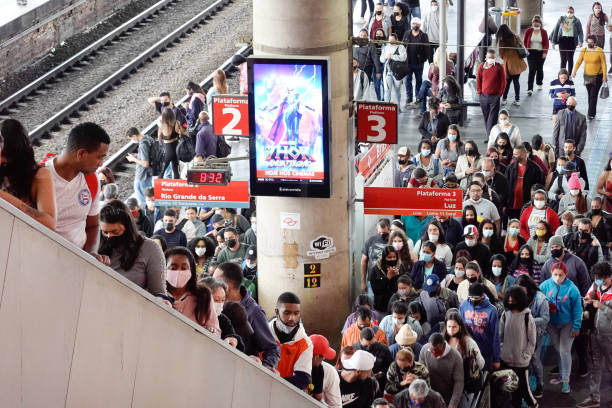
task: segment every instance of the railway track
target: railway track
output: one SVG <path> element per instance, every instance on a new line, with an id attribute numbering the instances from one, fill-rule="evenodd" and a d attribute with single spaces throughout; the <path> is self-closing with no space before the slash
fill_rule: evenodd
<path id="1" fill-rule="evenodd" d="M 0 102 L 0 116 L 16 115 L 32 129 L 29 134 L 33 145 L 38 146 L 42 139 L 53 137 L 52 133 L 60 130 L 62 125 L 69 124 L 72 118 L 77 118 L 93 104 L 143 66 L 174 46 L 233 0 L 218 0 L 210 2 L 202 11 L 202 0 L 162 0 L 152 6 L 41 77 L 4 100 Z M 157 42 L 149 38 L 159 38 L 159 32 L 170 32 Z M 179 12 L 171 16 L 168 12 L 170 8 Z M 130 58 L 136 53 L 136 57 Z"/>

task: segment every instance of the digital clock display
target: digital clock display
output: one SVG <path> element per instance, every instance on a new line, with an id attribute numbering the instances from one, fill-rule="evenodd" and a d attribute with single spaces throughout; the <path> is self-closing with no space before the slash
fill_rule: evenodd
<path id="1" fill-rule="evenodd" d="M 187 179 L 188 183 L 197 184 L 220 185 L 225 185 L 229 182 L 226 171 L 202 170 L 188 170 L 187 175 Z"/>

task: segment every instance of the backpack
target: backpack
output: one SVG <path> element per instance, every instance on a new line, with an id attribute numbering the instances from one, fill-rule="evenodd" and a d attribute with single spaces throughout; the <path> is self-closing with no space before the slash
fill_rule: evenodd
<path id="1" fill-rule="evenodd" d="M 519 380 L 517 374 L 513 370 L 509 369 L 495 371 L 491 376 L 491 384 L 492 388 L 491 392 L 492 394 L 499 393 L 511 393 L 515 392 L 518 388 Z"/>
<path id="2" fill-rule="evenodd" d="M 195 148 L 192 139 L 189 135 L 183 135 L 180 139 L 178 146 L 176 148 L 176 154 L 179 160 L 183 162 L 188 162 L 192 161 L 195 156 Z"/>
<path id="3" fill-rule="evenodd" d="M 165 158 L 164 151 L 160 143 L 149 136 L 145 136 L 140 143 L 144 143 L 148 150 L 149 164 L 147 169 L 147 173 L 151 176 L 160 177 L 164 171 L 163 166 Z"/>
<path id="4" fill-rule="evenodd" d="M 217 135 L 216 156 L 218 158 L 222 158 L 226 157 L 230 154 L 232 149 L 229 145 L 225 140 L 224 136 Z"/>

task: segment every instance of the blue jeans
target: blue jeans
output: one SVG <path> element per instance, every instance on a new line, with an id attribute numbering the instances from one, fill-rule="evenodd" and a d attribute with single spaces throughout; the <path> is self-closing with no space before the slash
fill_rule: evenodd
<path id="1" fill-rule="evenodd" d="M 430 81 L 428 80 L 424 80 L 421 85 L 416 98 L 420 100 L 420 111 L 421 113 L 425 112 L 426 108 L 427 96 L 433 97 L 433 94 L 431 90 L 432 85 Z"/>
<path id="2" fill-rule="evenodd" d="M 395 3 L 395 0 L 388 0 L 388 3 L 389 7 L 394 7 Z"/>
<path id="3" fill-rule="evenodd" d="M 571 334 L 573 322 L 570 322 L 560 326 L 549 324 L 548 327 L 548 331 L 550 335 L 550 339 L 552 344 L 559 354 L 560 356 L 560 363 L 559 365 L 562 382 L 569 384 L 572 365 L 572 361 L 571 350 L 574 339 Z"/>
<path id="4" fill-rule="evenodd" d="M 373 73 L 372 78 L 373 76 L 372 80 L 374 85 L 374 89 L 376 94 L 377 100 L 380 101 L 384 100 L 384 90 L 382 74 L 381 73 L 381 78 L 377 78 L 376 73 Z"/>
<path id="5" fill-rule="evenodd" d="M 145 188 L 153 186 L 153 181 L 152 176 L 147 174 L 145 178 L 141 179 L 137 179 L 135 178 L 133 183 L 135 192 L 140 206 L 144 208 L 145 204 L 146 204 L 144 194 Z"/>
<path id="6" fill-rule="evenodd" d="M 406 91 L 406 103 L 412 102 L 413 98 L 413 93 L 412 80 L 413 74 L 415 78 L 415 88 L 417 92 L 421 88 L 422 80 L 422 76 L 424 64 L 420 63 L 421 64 L 408 64 L 409 68 L 407 76 L 404 78 Z"/>
<path id="7" fill-rule="evenodd" d="M 392 93 L 393 95 L 394 93 L 397 99 L 398 108 L 401 100 L 401 82 L 394 78 L 392 74 L 385 75 L 385 88 L 386 86 L 385 95 L 385 102 L 391 102 Z"/>
<path id="8" fill-rule="evenodd" d="M 411 17 L 416 17 L 421 18 L 421 12 L 420 7 L 416 6 L 418 7 L 411 7 L 409 8 L 411 13 Z"/>
<path id="9" fill-rule="evenodd" d="M 536 345 L 535 350 L 530 362 L 529 371 L 531 374 L 532 372 L 536 379 L 536 386 L 543 386 L 543 365 L 541 359 L 541 353 L 544 337 L 544 335 L 538 335 L 536 341 Z"/>

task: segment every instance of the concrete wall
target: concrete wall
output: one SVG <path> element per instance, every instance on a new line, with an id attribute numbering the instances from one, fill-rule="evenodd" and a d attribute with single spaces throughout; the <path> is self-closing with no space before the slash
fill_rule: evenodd
<path id="1" fill-rule="evenodd" d="M 89 256 L 0 200 L 0 351 L 0 407 L 164 407 L 187 406 L 210 407 L 312 407 L 320 405 L 279 378 L 228 347 L 173 310 L 159 304 L 146 292 L 107 268 L 102 268 Z"/>
<path id="2" fill-rule="evenodd" d="M 48 53 L 51 48 L 56 47 L 63 41 L 76 34 L 98 23 L 119 9 L 134 1 L 132 0 L 50 0 L 45 3 L 15 19 L 9 23 L 0 27 L 0 77 L 4 77 L 8 73 L 26 65 Z M 29 52 L 22 52 L 25 48 Z"/>

